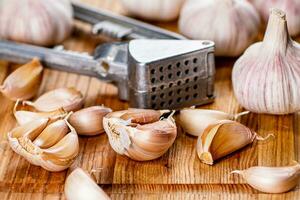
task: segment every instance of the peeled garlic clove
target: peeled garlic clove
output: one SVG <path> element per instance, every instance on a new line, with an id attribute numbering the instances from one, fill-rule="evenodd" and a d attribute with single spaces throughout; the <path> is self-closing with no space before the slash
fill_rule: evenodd
<path id="1" fill-rule="evenodd" d="M 64 192 L 67 200 L 83 200 L 85 199 L 90 200 L 108 200 L 110 199 L 107 195 L 95 182 L 87 173 L 80 168 L 76 168 L 73 172 L 72 171 L 65 181 Z"/>
<path id="2" fill-rule="evenodd" d="M 215 55 L 220 56 L 238 56 L 256 39 L 259 33 L 260 23 L 260 16 L 253 6 L 246 0 L 189 0 L 184 5 L 181 11 L 179 21 L 179 28 L 181 33 L 190 38 L 204 40 L 211 40 L 215 42 Z"/>
<path id="3" fill-rule="evenodd" d="M 39 88 L 42 76 L 43 67 L 42 66 L 38 59 L 35 58 L 30 62 L 20 67 L 13 72 L 5 79 L 3 84 L 0 87 L 0 91 L 8 98 L 15 101 L 19 99 L 24 100 L 29 99 L 35 96 Z"/>
<path id="4" fill-rule="evenodd" d="M 299 21 L 300 15 L 300 1 L 290 0 L 250 0 L 257 9 L 261 15 L 265 23 L 266 21 L 267 23 L 269 16 L 269 12 L 270 8 L 277 8 L 283 10 L 287 15 L 287 19 L 289 20 L 287 24 L 288 25 L 288 29 L 291 35 L 294 36 L 298 35 L 300 32 L 300 19 Z"/>
<path id="5" fill-rule="evenodd" d="M 76 90 L 77 89 L 70 87 L 72 88 L 61 88 L 50 91 L 44 94 L 37 99 L 33 102 L 27 101 L 23 102 L 23 104 L 33 106 L 36 110 L 46 112 L 48 112 L 56 110 L 60 108 L 62 108 L 66 111 L 75 111 L 80 109 L 83 105 L 83 96 L 80 91 Z"/>
<path id="6" fill-rule="evenodd" d="M 182 126 L 183 130 L 191 135 L 196 136 L 200 136 L 203 132 L 207 126 L 208 126 L 215 123 L 220 120 L 236 120 L 240 118 L 240 117 L 249 113 L 249 111 L 242 112 L 234 115 L 233 114 L 229 114 L 221 111 L 214 110 L 202 109 L 186 108 L 181 110 L 179 115 L 178 116 L 178 121 L 181 126 Z"/>
<path id="7" fill-rule="evenodd" d="M 69 120 L 70 124 L 74 127 L 79 135 L 86 135 L 91 136 L 100 134 L 104 132 L 103 123 L 103 117 L 112 111 L 111 109 L 103 106 L 93 106 L 91 107 L 85 108 L 76 112 L 70 116 Z"/>
<path id="8" fill-rule="evenodd" d="M 166 21 L 170 21 L 175 19 L 178 17 L 181 7 L 185 0 L 150 0 L 152 1 L 146 0 L 123 0 L 121 1 L 125 9 L 131 14 L 144 19 L 151 20 Z"/>
<path id="9" fill-rule="evenodd" d="M 285 17 L 285 13 L 277 9 L 271 9 L 268 26 L 264 38 L 262 42 L 256 43 L 249 47 L 241 57 L 235 62 L 232 74 L 232 80 L 234 93 L 239 103 L 246 109 L 257 113 L 280 114 L 286 114 L 295 112 L 300 110 L 300 94 L 299 90 L 300 82 L 300 73 L 299 69 L 300 63 L 300 44 L 297 43 L 291 40 L 287 28 L 287 22 Z"/>
<path id="10" fill-rule="evenodd" d="M 14 129 L 8 133 L 8 140 L 11 147 L 14 151 L 24 157 L 26 160 L 35 165 L 40 166 L 47 170 L 52 171 L 61 171 L 69 167 L 73 162 L 78 154 L 79 148 L 79 143 L 77 134 L 75 130 L 67 121 L 67 119 L 51 122 L 50 118 L 41 118 L 36 120 L 35 120 Z M 68 131 L 61 132 L 62 130 L 58 131 L 58 129 L 65 129 L 66 126 Z M 66 124 L 62 125 L 63 121 Z"/>
<path id="11" fill-rule="evenodd" d="M 133 123 L 142 124 L 150 123 L 158 121 L 160 117 L 164 112 L 164 111 L 159 111 L 148 109 L 134 109 L 130 108 L 127 112 L 121 115 L 120 118 L 124 120 L 130 120 L 132 124 Z M 169 112 L 170 111 L 165 111 L 167 112 Z"/>
<path id="12" fill-rule="evenodd" d="M 73 12 L 71 4 L 69 0 L 61 0 L 57 1 L 47 0 L 40 1 L 36 0 L 34 2 L 30 0 L 0 0 L 0 38 L 18 41 L 19 42 L 29 43 L 37 45 L 49 46 L 61 43 L 66 38 L 70 35 L 73 23 Z"/>
<path id="13" fill-rule="evenodd" d="M 229 120 L 222 120 L 217 123 L 208 126 L 204 131 L 202 135 L 198 137 L 197 144 L 197 152 L 199 157 L 202 162 L 206 164 L 213 165 L 214 161 L 242 148 L 251 143 L 256 139 L 257 135 L 245 126 L 237 122 Z"/>
<path id="14" fill-rule="evenodd" d="M 23 110 L 18 110 L 21 102 L 17 101 L 14 108 L 14 115 L 18 123 L 18 124 L 22 125 L 40 118 L 50 118 L 50 121 L 54 121 L 59 118 L 63 117 L 67 115 L 67 112 L 63 109 L 62 108 L 49 112 L 35 112 Z"/>
<path id="15" fill-rule="evenodd" d="M 171 146 L 174 142 L 176 138 L 177 134 L 177 130 L 176 125 L 171 115 L 166 119 L 159 119 L 153 123 L 153 119 L 156 114 L 153 110 L 140 109 L 141 114 L 144 113 L 145 118 L 140 115 L 137 117 L 140 119 L 144 119 L 142 124 L 135 124 L 132 127 L 131 119 L 125 120 L 121 118 L 122 116 L 133 111 L 122 111 L 114 112 L 110 113 L 103 118 L 103 122 L 104 128 L 108 136 L 110 144 L 115 151 L 121 155 L 125 155 L 135 160 L 142 161 L 152 160 L 157 158 L 163 155 Z M 150 113 L 154 114 L 151 118 Z M 138 112 L 137 108 L 134 112 Z M 150 121 L 144 120 L 146 119 Z"/>
<path id="16" fill-rule="evenodd" d="M 288 191 L 294 188 L 299 183 L 300 177 L 300 164 L 298 163 L 292 166 L 280 167 L 267 167 L 261 166 L 251 167 L 245 170 L 236 170 L 230 173 L 235 173 L 241 175 L 246 182 L 254 188 L 260 191 L 268 193 L 283 193 Z"/>
<path id="17" fill-rule="evenodd" d="M 69 131 L 69 129 L 67 125 L 64 120 L 59 120 L 54 122 L 45 128 L 39 135 L 36 139 L 34 139 L 33 143 L 41 148 L 48 148 L 52 146 L 62 139 Z"/>

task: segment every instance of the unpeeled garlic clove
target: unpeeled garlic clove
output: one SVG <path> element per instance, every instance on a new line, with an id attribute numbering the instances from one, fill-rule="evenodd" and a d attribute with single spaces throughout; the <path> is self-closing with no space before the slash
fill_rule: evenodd
<path id="1" fill-rule="evenodd" d="M 15 101 L 19 99 L 22 100 L 26 100 L 31 98 L 35 96 L 39 88 L 42 76 L 43 67 L 42 66 L 38 59 L 34 58 L 32 61 L 20 67 L 13 72 L 5 79 L 3 83 L 0 87 L 0 91 L 8 98 Z"/>
<path id="2" fill-rule="evenodd" d="M 77 134 L 74 128 L 68 123 L 67 118 L 63 119 L 64 125 L 60 120 L 53 122 L 50 121 L 50 118 L 40 118 L 20 126 L 14 129 L 7 134 L 9 143 L 12 149 L 17 153 L 25 158 L 29 162 L 35 165 L 40 166 L 47 170 L 52 171 L 61 171 L 67 168 L 71 165 L 78 154 L 79 150 L 79 143 Z M 68 129 L 65 129 L 67 125 Z M 59 131 L 57 130 L 62 129 Z"/>
<path id="3" fill-rule="evenodd" d="M 283 193 L 288 191 L 294 188 L 299 183 L 300 177 L 300 164 L 296 163 L 295 165 L 282 167 L 267 167 L 261 166 L 251 167 L 247 169 L 243 170 L 235 170 L 230 173 L 235 173 L 241 175 L 246 182 L 254 188 L 260 191 L 267 193 Z"/>
<path id="4" fill-rule="evenodd" d="M 263 41 L 254 44 L 248 48 L 242 56 L 238 59 L 234 65 L 232 73 L 232 81 L 234 93 L 239 103 L 246 109 L 256 113 L 279 114 L 286 114 L 296 112 L 300 110 L 300 94 L 299 90 L 300 82 L 300 72 L 299 68 L 300 64 L 300 44 L 292 40 L 289 35 L 285 13 L 277 9 L 271 9 L 267 29 Z"/>
<path id="5" fill-rule="evenodd" d="M 83 105 L 83 96 L 80 91 L 79 91 L 72 87 L 68 88 L 59 88 L 48 92 L 44 94 L 37 99 L 33 102 L 29 101 L 24 101 L 23 104 L 32 106 L 33 107 L 37 110 L 39 111 L 48 112 L 56 110 L 60 108 L 63 108 L 66 112 L 79 110 Z"/>
<path id="6" fill-rule="evenodd" d="M 14 111 L 13 112 L 16 119 L 19 125 L 22 125 L 40 118 L 50 118 L 50 121 L 54 121 L 59 118 L 64 117 L 67 115 L 67 112 L 62 108 L 49 112 L 36 112 L 24 110 L 19 110 L 20 104 L 20 103 L 21 102 L 17 101 L 14 107 Z"/>
<path id="7" fill-rule="evenodd" d="M 86 108 L 85 108 L 76 112 L 70 116 L 69 120 L 70 124 L 74 127 L 79 135 L 90 135 L 88 136 L 96 135 L 100 134 L 104 132 L 103 123 L 103 117 L 112 111 L 111 109 L 103 106 L 94 106 Z"/>
<path id="8" fill-rule="evenodd" d="M 181 126 L 182 126 L 183 130 L 191 135 L 196 136 L 200 136 L 203 132 L 207 126 L 215 123 L 220 120 L 238 120 L 240 117 L 249 113 L 249 111 L 242 112 L 237 114 L 229 114 L 221 111 L 205 109 L 186 108 L 181 110 L 178 116 L 178 121 Z"/>
<path id="9" fill-rule="evenodd" d="M 108 200 L 110 199 L 106 193 L 101 189 L 87 173 L 80 168 L 77 168 L 73 171 L 72 171 L 65 181 L 64 192 L 67 200 Z"/>
<path id="10" fill-rule="evenodd" d="M 105 131 L 108 135 L 109 141 L 113 149 L 118 153 L 122 155 L 125 155 L 135 160 L 142 161 L 152 160 L 157 158 L 163 155 L 171 146 L 174 142 L 176 138 L 177 134 L 177 129 L 175 123 L 171 115 L 165 119 L 160 119 L 154 122 L 153 121 L 154 115 L 156 115 L 153 110 L 137 109 L 133 110 L 135 111 L 129 110 L 119 111 L 110 113 L 103 118 L 103 123 Z M 127 120 L 122 119 L 121 117 L 130 113 L 133 115 Z M 141 118 L 144 124 L 133 123 L 130 121 L 140 121 Z M 151 123 L 149 123 L 144 119 L 149 119 Z M 153 113 L 153 116 L 150 116 L 149 113 Z M 133 116 L 137 116 L 137 119 L 133 117 Z"/>
<path id="11" fill-rule="evenodd" d="M 208 126 L 204 131 L 202 135 L 198 137 L 197 144 L 197 148 L 196 146 L 198 156 L 202 162 L 206 164 L 213 165 L 214 161 L 232 153 L 242 148 L 251 143 L 256 139 L 263 140 L 261 137 L 257 136 L 257 134 L 245 126 L 237 122 L 229 120 L 222 120 L 214 124 Z"/>

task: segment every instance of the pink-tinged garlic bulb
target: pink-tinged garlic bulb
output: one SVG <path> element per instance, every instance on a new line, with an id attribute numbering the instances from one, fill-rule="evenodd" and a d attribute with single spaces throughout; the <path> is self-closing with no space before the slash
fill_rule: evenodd
<path id="1" fill-rule="evenodd" d="M 287 22 L 290 35 L 294 36 L 300 34 L 300 1 L 298 0 L 250 0 L 257 9 L 261 15 L 264 21 L 267 22 L 268 20 L 269 14 L 269 10 L 272 8 L 277 8 L 282 10 L 286 12 L 288 23 Z"/>
<path id="2" fill-rule="evenodd" d="M 47 46 L 58 44 L 64 40 L 71 33 L 73 21 L 73 12 L 71 4 L 69 0 L 0 0 L 0 38 L 38 45 Z"/>
<path id="3" fill-rule="evenodd" d="M 284 12 L 277 9 L 272 9 L 271 11 L 267 29 L 263 41 L 252 45 L 245 52 L 237 61 L 234 66 L 232 74 L 233 89 L 238 102 L 245 108 L 250 111 L 259 113 L 282 114 L 292 113 L 300 110 L 300 46 L 297 42 L 292 41 L 288 33 L 286 17 Z"/>
<path id="4" fill-rule="evenodd" d="M 166 21 L 174 20 L 178 17 L 181 7 L 185 0 L 122 0 L 123 7 L 131 14 L 138 17 L 149 20 Z"/>
<path id="5" fill-rule="evenodd" d="M 189 0 L 184 5 L 181 11 L 179 21 L 179 28 L 181 33 L 188 37 L 193 39 L 208 40 L 214 41 L 216 46 L 215 55 L 220 56 L 238 56 L 250 45 L 254 42 L 258 35 L 260 26 L 260 18 L 258 13 L 252 5 L 245 0 Z"/>

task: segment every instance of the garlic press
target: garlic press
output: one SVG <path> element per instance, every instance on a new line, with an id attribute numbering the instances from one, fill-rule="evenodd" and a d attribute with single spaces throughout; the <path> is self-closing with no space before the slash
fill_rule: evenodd
<path id="1" fill-rule="evenodd" d="M 214 53 L 214 43 L 211 41 L 202 41 L 186 40 L 183 36 L 127 17 L 117 15 L 106 11 L 100 10 L 78 3 L 72 3 L 73 5 L 75 18 L 91 24 L 93 33 L 102 35 L 113 38 L 119 41 L 102 44 L 95 49 L 93 56 L 75 52 L 63 50 L 62 48 L 47 48 L 4 40 L 0 40 L 0 59 L 21 63 L 27 62 L 36 56 L 44 65 L 50 68 L 96 77 L 106 81 L 110 81 L 118 87 L 118 95 L 120 99 L 129 101 L 129 105 L 136 108 L 169 109 L 175 109 L 183 107 L 208 103 L 214 99 L 214 76 L 215 72 Z"/>

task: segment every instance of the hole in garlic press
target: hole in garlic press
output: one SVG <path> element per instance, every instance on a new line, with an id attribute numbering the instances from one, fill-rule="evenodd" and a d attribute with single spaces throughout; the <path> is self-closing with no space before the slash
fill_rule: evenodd
<path id="1" fill-rule="evenodd" d="M 151 72 L 151 74 L 155 74 L 155 69 L 152 69 Z"/>
<path id="2" fill-rule="evenodd" d="M 197 58 L 194 58 L 193 61 L 193 63 L 197 63 Z"/>
<path id="3" fill-rule="evenodd" d="M 155 82 L 155 78 L 152 78 L 151 81 L 151 83 L 154 83 Z"/>
<path id="4" fill-rule="evenodd" d="M 172 66 L 173 65 L 168 65 L 168 70 L 171 70 Z"/>
<path id="5" fill-rule="evenodd" d="M 156 91 L 156 87 L 152 87 L 152 92 L 155 92 Z"/>
<path id="6" fill-rule="evenodd" d="M 184 65 L 188 65 L 189 63 L 189 61 L 187 59 L 184 63 L 186 64 Z"/>
<path id="7" fill-rule="evenodd" d="M 181 67 L 179 66 L 181 65 L 179 61 L 176 65 L 177 67 Z"/>
<path id="8" fill-rule="evenodd" d="M 163 72 L 163 67 L 162 65 L 159 69 L 160 72 Z"/>

